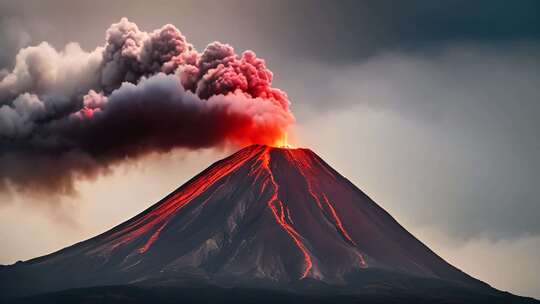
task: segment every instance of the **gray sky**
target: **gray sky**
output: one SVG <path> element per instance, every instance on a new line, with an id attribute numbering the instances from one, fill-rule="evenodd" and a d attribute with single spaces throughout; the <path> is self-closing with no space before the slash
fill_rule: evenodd
<path id="1" fill-rule="evenodd" d="M 504 1 L 447 1 L 443 4 L 430 1 L 409 1 L 399 4 L 393 1 L 213 1 L 153 1 L 151 5 L 135 1 L 84 3 L 69 1 L 0 1 L 0 68 L 10 69 L 19 48 L 47 41 L 58 49 L 73 41 L 90 50 L 103 43 L 107 26 L 125 16 L 148 32 L 167 23 L 175 24 L 199 50 L 214 40 L 230 43 L 239 51 L 251 49 L 264 59 L 274 74 L 274 84 L 288 93 L 297 122 L 290 136 L 294 144 L 311 148 L 373 198 L 412 232 L 450 262 L 498 288 L 539 298 L 540 268 L 537 255 L 540 250 L 540 214 L 538 182 L 540 178 L 540 119 L 540 19 L 536 15 L 540 8 L 536 1 L 521 1 L 515 4 Z M 141 211 L 228 151 L 205 150 L 193 152 L 178 151 L 169 155 L 151 156 L 137 163 L 120 165 L 104 176 L 78 183 L 79 196 L 59 198 L 60 202 L 37 202 L 35 198 L 13 193 L 0 193 L 0 263 L 9 263 L 47 253 L 101 232 Z"/>

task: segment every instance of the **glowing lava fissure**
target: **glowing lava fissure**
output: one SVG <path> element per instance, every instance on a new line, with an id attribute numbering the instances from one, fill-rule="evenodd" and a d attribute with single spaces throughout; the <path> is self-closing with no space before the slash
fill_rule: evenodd
<path id="1" fill-rule="evenodd" d="M 152 228 L 158 225 L 161 225 L 150 237 L 143 246 L 138 249 L 139 253 L 145 253 L 158 237 L 160 233 L 165 227 L 171 216 L 178 212 L 194 198 L 201 194 L 219 180 L 239 167 L 245 164 L 245 162 L 254 155 L 249 150 L 245 150 L 230 157 L 221 166 L 217 165 L 209 168 L 177 190 L 163 200 L 144 212 L 142 217 L 137 218 L 122 229 L 107 237 L 113 241 L 104 248 L 105 252 L 109 252 L 121 245 L 127 243 L 144 235 Z"/>
<path id="2" fill-rule="evenodd" d="M 322 213 L 327 214 L 331 217 L 332 221 L 336 228 L 347 241 L 354 247 L 358 247 L 345 228 L 336 210 L 324 192 L 320 194 L 324 203 L 324 207 L 318 194 L 313 189 L 313 185 L 316 181 L 313 169 L 312 170 L 311 159 L 307 153 L 303 150 L 292 151 L 288 150 L 286 155 L 289 160 L 290 161 L 295 163 L 299 169 L 299 171 L 306 183 L 308 192 L 321 210 Z M 357 252 L 359 262 L 362 267 L 367 267 L 367 264 L 363 256 L 360 252 Z M 331 174 L 328 170 L 327 172 Z"/>
<path id="3" fill-rule="evenodd" d="M 360 272 L 367 273 L 379 269 L 432 278 L 470 282 L 471 278 L 441 259 L 399 225 L 393 218 L 362 192 L 310 150 L 269 147 L 261 145 L 252 145 L 212 165 L 160 201 L 130 220 L 98 236 L 52 254 L 22 263 L 37 272 L 63 270 L 60 286 L 88 286 L 97 284 L 134 282 L 162 276 L 193 276 L 214 282 L 243 282 L 257 280 L 286 284 L 307 278 L 333 284 L 343 284 L 351 273 Z"/>
<path id="4" fill-rule="evenodd" d="M 148 251 L 157 239 L 172 217 L 196 197 L 211 187 L 221 179 L 227 176 L 250 161 L 252 161 L 250 174 L 263 179 L 263 189 L 270 187 L 271 195 L 267 203 L 269 209 L 272 213 L 277 223 L 286 232 L 302 254 L 304 258 L 303 270 L 300 278 L 307 277 L 313 265 L 307 246 L 302 242 L 302 237 L 293 226 L 291 212 L 279 197 L 279 186 L 274 178 L 270 164 L 271 159 L 270 152 L 272 148 L 265 146 L 255 146 L 259 147 L 236 154 L 219 166 L 212 167 L 202 176 L 205 178 L 196 178 L 189 182 L 189 187 L 182 187 L 165 201 L 156 205 L 142 216 L 109 237 L 112 241 L 100 249 L 104 253 L 108 254 L 121 245 L 132 242 L 149 234 L 153 228 L 159 227 L 152 232 L 143 245 L 138 248 L 137 252 L 142 254 Z"/>
<path id="5" fill-rule="evenodd" d="M 138 244 L 130 254 L 146 254 L 158 240 L 171 221 L 198 197 L 207 192 L 212 194 L 198 205 L 206 204 L 216 192 L 216 187 L 225 177 L 229 177 L 248 167 L 248 176 L 252 178 L 251 187 L 260 188 L 261 197 L 264 201 L 274 220 L 289 238 L 292 244 L 302 256 L 302 272 L 295 277 L 301 279 L 309 277 L 317 260 L 324 259 L 321 255 L 333 254 L 326 249 L 316 256 L 312 251 L 321 246 L 317 239 L 313 239 L 313 233 L 307 223 L 295 223 L 292 219 L 301 220 L 305 215 L 297 207 L 295 212 L 291 211 L 289 204 L 298 205 L 298 201 L 283 200 L 280 194 L 280 184 L 275 177 L 273 166 L 283 166 L 283 160 L 300 177 L 301 181 L 293 181 L 299 189 L 303 189 L 310 199 L 303 199 L 304 208 L 312 204 L 319 212 L 320 216 L 326 220 L 340 236 L 350 249 L 348 254 L 340 253 L 341 257 L 354 256 L 360 268 L 366 268 L 367 264 L 363 251 L 351 235 L 327 193 L 323 192 L 319 179 L 327 179 L 334 184 L 337 180 L 335 173 L 324 164 L 309 150 L 298 148 L 278 148 L 260 145 L 254 145 L 240 151 L 227 158 L 216 163 L 164 199 L 124 225 L 113 230 L 114 232 L 105 237 L 100 246 L 95 247 L 90 253 L 106 256 L 110 255 L 118 248 L 132 244 Z M 278 160 L 272 158 L 272 153 L 282 158 Z M 345 246 L 336 242 L 335 246 Z M 308 232 L 312 237 L 303 234 Z"/>
<path id="6" fill-rule="evenodd" d="M 301 279 L 306 278 L 313 266 L 313 264 L 309 253 L 306 247 L 302 242 L 301 237 L 292 225 L 292 219 L 290 224 L 286 222 L 285 213 L 285 208 L 287 213 L 288 219 L 291 219 L 290 211 L 287 207 L 284 207 L 283 203 L 279 198 L 279 187 L 274 178 L 270 165 L 270 157 L 269 148 L 265 147 L 266 151 L 262 154 L 262 167 L 268 172 L 271 183 L 274 189 L 274 192 L 267 205 L 271 208 L 276 220 L 291 237 L 304 256 L 304 270 Z M 278 204 L 280 208 L 279 213 L 275 205 Z"/>

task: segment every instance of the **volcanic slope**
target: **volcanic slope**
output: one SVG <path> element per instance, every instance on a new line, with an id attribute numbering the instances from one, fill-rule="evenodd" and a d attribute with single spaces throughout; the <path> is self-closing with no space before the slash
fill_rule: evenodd
<path id="1" fill-rule="evenodd" d="M 329 286 L 363 286 L 375 282 L 369 278 L 379 278 L 376 283 L 391 286 L 395 280 L 406 285 L 408 278 L 429 279 L 492 293 L 496 290 L 447 263 L 414 237 L 366 195 L 309 149 L 292 149 L 253 145 L 215 163 L 156 204 L 132 219 L 98 236 L 46 256 L 0 268 L 0 292 L 16 296 L 71 288 L 103 285 L 144 284 L 150 282 L 185 282 L 201 282 L 223 286 L 286 286 L 290 287 L 309 282 Z"/>

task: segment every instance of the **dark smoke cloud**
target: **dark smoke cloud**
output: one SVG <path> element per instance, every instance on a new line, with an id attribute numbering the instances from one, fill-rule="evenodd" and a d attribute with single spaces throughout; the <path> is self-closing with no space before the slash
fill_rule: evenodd
<path id="1" fill-rule="evenodd" d="M 231 46 L 217 42 L 211 44 L 200 54 L 172 24 L 150 33 L 139 30 L 137 25 L 124 19 L 107 29 L 105 45 L 90 52 L 83 51 L 77 43 L 70 43 L 61 51 L 57 51 L 46 42 L 22 49 L 18 52 L 13 70 L 3 74 L 0 80 L 0 189 L 12 188 L 18 191 L 41 193 L 74 194 L 74 181 L 78 178 L 94 177 L 108 170 L 111 165 L 154 152 L 166 152 L 176 148 L 193 149 L 231 144 L 274 143 L 281 138 L 294 119 L 289 109 L 289 102 L 285 93 L 272 87 L 272 73 L 265 67 L 265 62 L 249 50 L 238 56 Z"/>

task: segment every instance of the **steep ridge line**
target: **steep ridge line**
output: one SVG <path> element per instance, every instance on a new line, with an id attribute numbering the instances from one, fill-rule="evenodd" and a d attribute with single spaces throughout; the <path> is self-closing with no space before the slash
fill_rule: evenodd
<path id="1" fill-rule="evenodd" d="M 200 178 L 193 181 L 189 186 L 175 194 L 162 205 L 157 206 L 144 216 L 135 221 L 123 229 L 112 234 L 107 239 L 116 241 L 112 244 L 106 242 L 104 246 L 98 247 L 95 251 L 105 253 L 109 253 L 119 246 L 130 242 L 141 237 L 157 225 L 162 224 L 147 240 L 143 246 L 138 249 L 138 253 L 145 253 L 159 236 L 160 232 L 164 229 L 169 219 L 176 213 L 192 201 L 192 200 L 211 187 L 222 178 L 245 164 L 245 162 L 253 157 L 261 149 L 249 149 L 233 156 L 229 161 L 222 165 L 217 165 L 209 171 L 205 178 Z"/>

